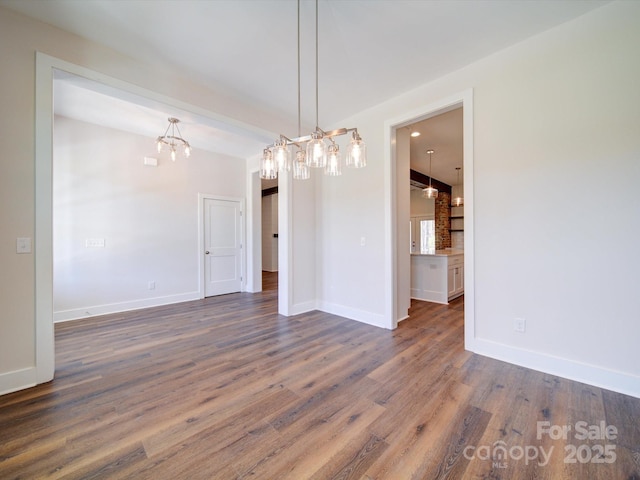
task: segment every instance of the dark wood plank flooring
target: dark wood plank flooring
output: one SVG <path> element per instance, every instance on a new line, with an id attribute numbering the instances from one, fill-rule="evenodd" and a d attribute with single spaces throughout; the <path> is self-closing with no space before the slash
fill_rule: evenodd
<path id="1" fill-rule="evenodd" d="M 54 382 L 0 397 L 0 479 L 64 478 L 69 479 L 338 479 L 640 479 L 640 400 L 465 352 L 463 348 L 463 297 L 446 306 L 414 301 L 410 319 L 391 332 L 317 311 L 289 318 L 277 315 L 277 274 L 265 274 L 265 291 L 259 294 L 243 293 L 56 325 L 57 374 Z M 588 426 L 613 425 L 619 430 L 616 439 L 575 439 L 575 423 L 583 420 Z M 537 438 L 537 423 L 546 421 L 552 426 L 572 426 L 567 439 Z"/>

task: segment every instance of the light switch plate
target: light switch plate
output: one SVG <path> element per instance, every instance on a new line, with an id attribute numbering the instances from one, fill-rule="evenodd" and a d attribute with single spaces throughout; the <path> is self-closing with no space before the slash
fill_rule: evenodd
<path id="1" fill-rule="evenodd" d="M 19 254 L 27 254 L 32 252 L 32 249 L 31 238 L 27 237 L 19 237 L 17 238 L 16 247 L 16 252 Z"/>

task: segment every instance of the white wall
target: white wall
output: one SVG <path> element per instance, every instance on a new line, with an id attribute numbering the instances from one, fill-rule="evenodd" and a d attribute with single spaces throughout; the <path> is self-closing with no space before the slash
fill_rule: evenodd
<path id="1" fill-rule="evenodd" d="M 289 217 L 291 222 L 290 239 L 289 247 L 291 258 L 290 272 L 292 281 L 290 299 L 291 307 L 290 314 L 297 314 L 316 309 L 317 305 L 316 279 L 317 275 L 317 256 L 316 233 L 317 229 L 316 218 L 316 186 L 317 178 L 321 172 L 312 168 L 312 178 L 304 180 L 290 180 L 291 203 L 289 207 Z"/>
<path id="2" fill-rule="evenodd" d="M 640 268 L 637 239 L 640 234 L 640 216 L 635 185 L 640 184 L 640 88 L 640 56 L 636 47 L 640 44 L 640 4 L 636 2 L 615 2 L 442 78 L 340 122 L 358 128 L 368 146 L 369 164 L 364 174 L 344 176 L 340 182 L 322 182 L 322 258 L 325 275 L 321 289 L 325 304 L 340 304 L 366 321 L 385 311 L 384 237 L 385 221 L 382 193 L 389 175 L 385 164 L 383 124 L 387 121 L 472 87 L 473 91 L 474 172 L 474 182 L 475 248 L 475 333 L 472 348 L 479 352 L 520 364 L 640 396 L 640 365 L 637 361 L 637 341 L 640 331 L 636 273 Z M 526 318 L 526 334 L 513 332 L 514 317 Z M 367 248 L 360 248 L 355 242 L 362 231 L 368 234 Z M 345 209 L 345 195 L 352 197 Z"/>
<path id="3" fill-rule="evenodd" d="M 245 160 L 195 149 L 189 160 L 179 156 L 173 163 L 167 151 L 158 154 L 153 139 L 62 117 L 56 115 L 54 133 L 54 312 L 56 320 L 65 320 L 112 312 L 199 298 L 198 209 L 198 193 L 234 197 L 245 197 Z M 105 247 L 86 248 L 86 239 L 104 239 Z M 144 156 L 158 158 L 158 167 L 143 166 Z M 149 289 L 149 282 L 155 282 L 155 289 Z"/>
<path id="4" fill-rule="evenodd" d="M 318 294 L 319 306 L 322 310 L 375 325 L 384 325 L 384 249 L 383 222 L 384 203 L 383 188 L 380 181 L 381 167 L 375 143 L 382 131 L 381 125 L 368 125 L 362 122 L 355 123 L 350 120 L 338 126 L 357 127 L 367 146 L 369 159 L 367 167 L 360 169 L 344 169 L 341 177 L 328 177 L 318 174 L 317 221 Z"/>

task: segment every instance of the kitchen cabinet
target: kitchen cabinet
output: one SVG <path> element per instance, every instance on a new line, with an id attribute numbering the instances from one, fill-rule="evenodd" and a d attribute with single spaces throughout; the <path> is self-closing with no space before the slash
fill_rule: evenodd
<path id="1" fill-rule="evenodd" d="M 437 250 L 433 253 L 427 254 L 411 254 L 411 298 L 426 301 L 445 304 L 464 293 L 464 256 L 461 250 Z"/>
<path id="2" fill-rule="evenodd" d="M 463 256 L 462 255 L 455 257 L 450 257 L 448 268 L 448 279 L 447 283 L 448 287 L 448 299 L 449 301 L 460 296 L 464 293 L 464 273 Z"/>

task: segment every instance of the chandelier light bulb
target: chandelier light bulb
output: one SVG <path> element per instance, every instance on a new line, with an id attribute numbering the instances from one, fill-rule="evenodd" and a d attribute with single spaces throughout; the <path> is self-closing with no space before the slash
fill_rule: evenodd
<path id="1" fill-rule="evenodd" d="M 310 178 L 310 169 L 306 162 L 306 154 L 304 150 L 298 150 L 296 153 L 296 157 L 294 161 L 293 168 L 293 178 L 296 179 L 302 180 Z"/>
<path id="2" fill-rule="evenodd" d="M 325 169 L 325 174 L 331 176 L 338 176 L 342 174 L 339 148 L 337 144 L 334 143 L 328 146 L 328 152 L 327 161 Z"/>
<path id="3" fill-rule="evenodd" d="M 184 149 L 184 154 L 186 158 L 189 158 L 191 154 L 191 149 L 190 145 L 187 144 Z"/>
<path id="4" fill-rule="evenodd" d="M 325 145 L 322 133 L 315 131 L 317 132 L 312 133 L 311 138 L 307 144 L 306 153 L 307 165 L 314 168 L 324 168 L 326 165 L 326 145 Z"/>
<path id="5" fill-rule="evenodd" d="M 347 147 L 346 164 L 348 167 L 355 168 L 361 168 L 366 166 L 366 146 L 358 134 L 354 131 L 350 142 Z"/>
<path id="6" fill-rule="evenodd" d="M 286 144 L 285 140 L 281 139 L 276 141 L 274 146 L 273 155 L 276 166 L 279 172 L 290 171 L 291 165 L 289 151 Z"/>
<path id="7" fill-rule="evenodd" d="M 277 179 L 277 169 L 273 157 L 272 151 L 268 149 L 263 149 L 263 156 L 261 162 L 261 166 L 260 177 L 263 179 Z"/>
<path id="8" fill-rule="evenodd" d="M 174 161 L 176 160 L 176 152 L 174 147 L 172 145 L 171 150 L 171 160 Z"/>

